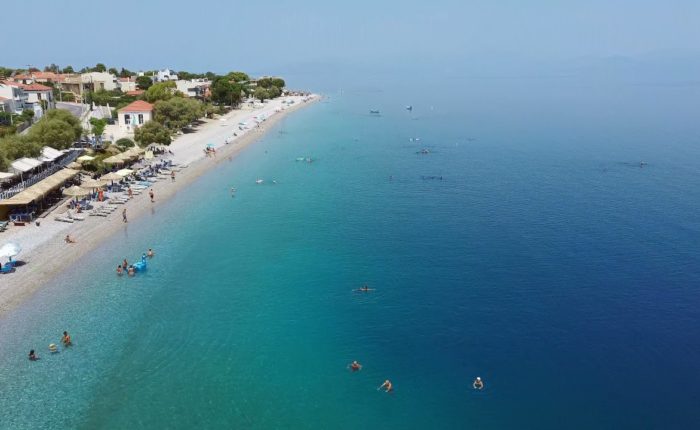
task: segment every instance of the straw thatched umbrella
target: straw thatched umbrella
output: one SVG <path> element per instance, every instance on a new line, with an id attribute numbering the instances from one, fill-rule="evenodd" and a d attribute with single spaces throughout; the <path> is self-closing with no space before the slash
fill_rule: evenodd
<path id="1" fill-rule="evenodd" d="M 79 170 L 80 169 L 82 169 L 82 165 L 80 163 L 76 162 L 72 162 L 66 166 L 67 168 Z"/>
<path id="2" fill-rule="evenodd" d="M 107 184 L 107 180 L 102 180 L 88 179 L 81 182 L 80 187 L 89 189 L 100 188 Z"/>
<path id="3" fill-rule="evenodd" d="M 63 195 L 73 197 L 79 197 L 84 196 L 90 194 L 90 191 L 75 185 L 69 188 L 68 188 L 63 191 Z"/>

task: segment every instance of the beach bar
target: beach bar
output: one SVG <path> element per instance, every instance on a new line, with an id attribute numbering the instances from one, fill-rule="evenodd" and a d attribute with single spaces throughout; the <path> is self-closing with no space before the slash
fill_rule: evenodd
<path id="1" fill-rule="evenodd" d="M 49 207 L 56 202 L 45 202 L 47 195 L 61 186 L 68 180 L 74 178 L 79 172 L 78 170 L 68 169 L 63 169 L 40 181 L 10 198 L 6 199 L 0 200 L 0 220 L 5 219 L 9 219 L 14 222 L 31 222 L 37 214 Z"/>

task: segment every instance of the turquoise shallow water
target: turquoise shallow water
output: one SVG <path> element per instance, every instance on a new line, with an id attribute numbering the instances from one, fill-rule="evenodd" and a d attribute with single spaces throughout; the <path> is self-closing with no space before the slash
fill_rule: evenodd
<path id="1" fill-rule="evenodd" d="M 467 89 L 448 98 L 429 90 L 413 96 L 414 112 L 404 111 L 405 88 L 391 84 L 381 91 L 352 87 L 282 121 L 265 138 L 119 232 L 114 239 L 65 272 L 22 307 L 0 321 L 0 428 L 349 428 L 694 428 L 699 424 L 698 262 L 698 128 L 690 119 L 698 89 L 583 87 L 569 83 L 527 83 L 448 83 Z M 147 274 L 133 279 L 116 279 L 112 268 L 124 257 L 134 260 L 150 246 L 158 252 Z M 43 352 L 65 329 L 72 333 L 76 347 L 32 364 L 25 359 L 29 347 Z M 477 374 L 486 380 L 486 390 L 474 393 L 469 384 Z M 392 396 L 375 389 L 387 377 L 395 383 Z M 351 292 L 365 281 L 378 290 L 367 295 Z M 345 366 L 356 358 L 365 368 L 352 375 Z M 294 162 L 298 156 L 313 156 L 314 164 Z M 368 115 L 370 107 L 383 110 L 380 118 Z"/>

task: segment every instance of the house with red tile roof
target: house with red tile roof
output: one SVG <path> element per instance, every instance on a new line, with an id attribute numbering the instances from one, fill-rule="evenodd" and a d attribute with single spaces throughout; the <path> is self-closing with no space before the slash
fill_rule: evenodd
<path id="1" fill-rule="evenodd" d="M 37 83 L 26 84 L 21 87 L 27 95 L 27 103 L 33 106 L 35 104 L 47 109 L 51 109 L 55 107 L 55 100 L 53 96 L 53 88 Z"/>
<path id="2" fill-rule="evenodd" d="M 141 100 L 137 100 L 126 106 L 118 111 L 118 122 L 121 129 L 129 132 L 133 132 L 134 128 L 140 126 L 153 119 L 153 105 Z"/>

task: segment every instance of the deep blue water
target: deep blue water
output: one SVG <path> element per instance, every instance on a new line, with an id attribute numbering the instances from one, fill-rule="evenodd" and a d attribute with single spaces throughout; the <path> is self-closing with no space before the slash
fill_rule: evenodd
<path id="1" fill-rule="evenodd" d="M 147 216 L 132 223 L 76 267 L 72 267 L 15 312 L 0 320 L 0 428 L 332 428 L 477 429 L 700 428 L 700 282 L 699 87 L 601 83 L 566 79 L 448 79 L 415 85 L 367 79 L 360 84 L 337 85 L 326 100 L 285 119 L 259 143 L 205 176 Z M 146 276 L 117 280 L 112 269 L 124 256 L 133 259 L 150 246 L 158 252 Z M 76 347 L 33 363 L 24 358 L 29 347 L 42 351 L 66 329 L 73 334 Z M 396 386 L 391 396 L 375 390 L 388 377 Z M 487 383 L 482 393 L 470 389 L 476 375 Z M 351 291 L 365 282 L 377 290 L 365 295 Z M 364 369 L 352 375 L 345 366 L 356 358 Z M 315 157 L 313 164 L 294 162 L 299 155 Z M 239 188 L 236 198 L 229 197 L 230 186 Z"/>

